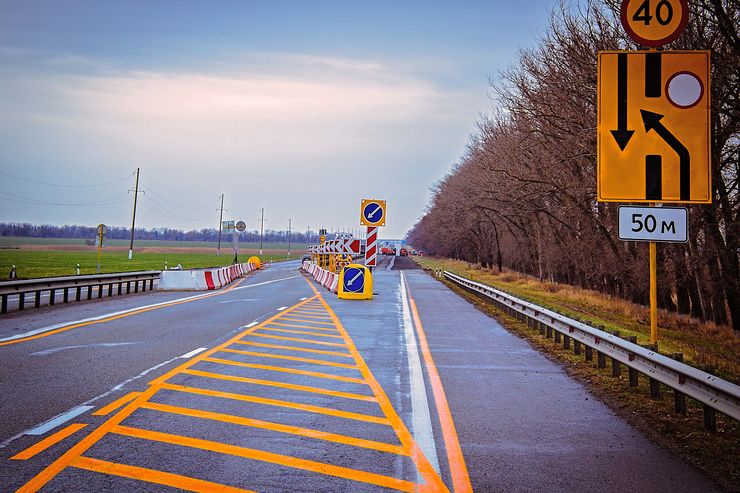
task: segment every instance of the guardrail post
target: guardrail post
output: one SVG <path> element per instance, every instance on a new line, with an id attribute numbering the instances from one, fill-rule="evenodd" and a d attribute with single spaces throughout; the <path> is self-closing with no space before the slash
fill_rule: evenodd
<path id="1" fill-rule="evenodd" d="M 717 429 L 716 422 L 716 411 L 712 408 L 707 405 L 708 404 L 703 404 L 704 426 L 705 430 L 711 433 L 716 433 Z M 716 368 L 711 365 L 704 365 L 699 367 L 699 369 L 711 375 L 716 375 Z"/>
<path id="2" fill-rule="evenodd" d="M 108 291 L 107 296 L 110 297 L 112 296 L 113 287 L 113 283 L 109 283 L 108 286 Z"/>
<path id="3" fill-rule="evenodd" d="M 20 311 L 24 310 L 25 298 L 25 293 L 19 293 L 18 306 L 18 310 Z"/>
<path id="4" fill-rule="evenodd" d="M 68 303 L 69 293 L 69 288 L 64 288 L 63 293 L 63 303 Z"/>
<path id="5" fill-rule="evenodd" d="M 593 350 L 590 346 L 586 345 L 585 348 L 585 361 L 587 361 L 589 362 L 593 361 Z"/>
<path id="6" fill-rule="evenodd" d="M 117 288 L 117 295 L 121 295 L 122 294 L 122 290 L 123 282 L 121 281 L 119 281 Z"/>
<path id="7" fill-rule="evenodd" d="M 103 294 L 104 285 L 99 283 L 97 293 L 97 298 L 100 299 L 102 298 Z"/>
<path id="8" fill-rule="evenodd" d="M 548 325 L 546 328 L 546 338 L 552 338 L 553 336 L 553 331 L 552 327 Z"/>
<path id="9" fill-rule="evenodd" d="M 563 347 L 565 350 L 569 350 L 570 348 L 570 344 L 571 340 L 570 336 L 566 335 L 564 335 L 563 338 Z"/>
<path id="10" fill-rule="evenodd" d="M 686 395 L 675 389 L 674 390 L 674 407 L 676 413 L 685 415 L 687 411 L 686 402 Z M 672 359 L 677 360 L 675 361 L 683 362 L 683 353 L 677 352 L 671 355 Z"/>
<path id="11" fill-rule="evenodd" d="M 7 300 L 8 296 L 6 295 L 2 295 L 1 305 L 0 310 L 1 313 L 7 313 Z"/>
<path id="12" fill-rule="evenodd" d="M 606 356 L 603 352 L 599 351 L 597 353 L 597 364 L 598 368 L 603 369 L 607 368 L 606 367 Z"/>
<path id="13" fill-rule="evenodd" d="M 91 300 L 92 298 L 92 287 L 93 286 L 90 285 L 86 286 L 86 298 L 87 300 Z"/>
<path id="14" fill-rule="evenodd" d="M 538 324 L 539 332 L 541 336 L 545 336 L 546 332 L 546 330 L 545 326 L 542 322 L 538 322 Z"/>
<path id="15" fill-rule="evenodd" d="M 139 289 L 139 283 L 137 279 L 135 282 L 134 280 L 134 292 L 137 293 L 138 293 Z"/>
<path id="16" fill-rule="evenodd" d="M 127 281 L 126 286 L 126 294 L 130 294 L 131 288 L 131 282 L 129 281 Z"/>
<path id="17" fill-rule="evenodd" d="M 629 367 L 628 366 L 629 382 L 629 386 L 634 387 L 638 386 L 638 380 L 639 372 L 633 368 Z M 637 344 L 637 336 L 629 336 L 628 339 L 630 343 Z"/>
<path id="18" fill-rule="evenodd" d="M 580 341 L 574 340 L 574 354 L 576 355 L 580 355 L 581 353 L 581 345 Z"/>
<path id="19" fill-rule="evenodd" d="M 35 308 L 39 308 L 41 303 L 41 290 L 37 290 L 34 294 L 35 299 L 34 300 Z"/>
<path id="20" fill-rule="evenodd" d="M 150 291 L 154 289 L 153 288 L 154 279 L 150 279 L 150 285 L 149 287 Z"/>
<path id="21" fill-rule="evenodd" d="M 621 365 L 619 361 L 614 358 L 612 358 L 612 376 L 615 377 L 619 377 L 621 373 Z M 613 331 L 612 334 L 617 337 L 618 337 L 619 339 L 620 335 L 619 331 Z"/>
<path id="22" fill-rule="evenodd" d="M 561 342 L 561 334 L 559 331 L 555 330 L 554 337 L 554 342 L 557 344 Z"/>
<path id="23" fill-rule="evenodd" d="M 49 298 L 50 305 L 54 305 L 55 303 L 55 294 L 56 290 L 55 289 L 51 289 L 50 291 Z"/>

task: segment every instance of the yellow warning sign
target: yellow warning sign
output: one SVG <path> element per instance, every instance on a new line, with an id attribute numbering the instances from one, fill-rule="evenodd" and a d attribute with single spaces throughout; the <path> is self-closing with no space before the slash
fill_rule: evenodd
<path id="1" fill-rule="evenodd" d="M 711 203 L 710 100 L 710 51 L 672 51 L 666 52 L 610 51 L 598 53 L 597 195 L 599 201 L 618 202 Z"/>

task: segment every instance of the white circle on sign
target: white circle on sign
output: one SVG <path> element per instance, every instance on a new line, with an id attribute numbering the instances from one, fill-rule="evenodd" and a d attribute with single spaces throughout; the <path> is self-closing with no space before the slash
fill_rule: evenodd
<path id="1" fill-rule="evenodd" d="M 680 72 L 673 75 L 668 81 L 666 85 L 666 93 L 669 101 L 675 106 L 682 109 L 687 109 L 696 105 L 702 98 L 704 90 L 702 83 L 698 76 L 690 72 Z"/>

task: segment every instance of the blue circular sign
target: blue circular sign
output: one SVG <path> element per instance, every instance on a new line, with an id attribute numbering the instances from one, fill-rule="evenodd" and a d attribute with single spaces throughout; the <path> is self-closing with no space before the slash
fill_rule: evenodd
<path id="1" fill-rule="evenodd" d="M 344 291 L 349 292 L 357 293 L 362 291 L 364 287 L 364 269 L 354 268 L 345 268 L 344 273 L 343 281 L 343 285 Z"/>
<path id="2" fill-rule="evenodd" d="M 362 213 L 365 220 L 370 223 L 379 223 L 382 221 L 384 213 L 382 206 L 377 202 L 368 202 L 364 207 Z"/>

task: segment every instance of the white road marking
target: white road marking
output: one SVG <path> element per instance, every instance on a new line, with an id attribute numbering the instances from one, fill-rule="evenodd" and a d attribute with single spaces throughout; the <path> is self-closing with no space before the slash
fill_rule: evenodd
<path id="1" fill-rule="evenodd" d="M 141 342 L 122 342 L 120 343 L 98 343 L 83 345 L 76 345 L 53 348 L 35 352 L 28 354 L 31 356 L 45 356 L 66 350 L 71 349 L 91 348 L 96 347 L 113 347 L 129 345 L 144 344 Z"/>
<path id="2" fill-rule="evenodd" d="M 250 288 L 273 283 L 298 278 L 303 276 L 292 276 L 290 277 L 282 278 L 263 282 L 244 286 L 240 286 L 233 289 L 233 291 Z"/>
<path id="3" fill-rule="evenodd" d="M 179 357 L 179 358 L 186 359 L 190 358 L 206 350 L 208 348 L 204 347 L 201 347 L 187 353 L 186 353 Z"/>
<path id="4" fill-rule="evenodd" d="M 287 306 L 285 306 L 278 308 L 277 311 L 282 311 L 288 308 Z"/>
<path id="5" fill-rule="evenodd" d="M 300 298 L 300 301 L 303 301 L 309 299 L 306 297 L 302 297 L 304 298 Z"/>
<path id="6" fill-rule="evenodd" d="M 164 302 L 136 307 L 121 311 L 113 312 L 98 316 L 74 321 L 65 322 L 29 331 L 24 333 L 2 338 L 0 338 L 0 342 L 4 342 L 28 337 L 46 332 L 71 325 L 101 320 L 107 318 L 133 312 L 144 309 L 165 306 L 188 300 L 196 299 L 211 295 L 212 292 L 186 297 Z"/>
<path id="7" fill-rule="evenodd" d="M 424 378 L 415 333 L 412 322 L 410 308 L 406 291 L 405 275 L 401 271 L 400 282 L 400 298 L 406 345 L 407 360 L 410 378 L 410 392 L 412 412 L 412 433 L 417 443 L 436 471 L 440 473 L 437 451 L 432 426 Z"/>
<path id="8" fill-rule="evenodd" d="M 71 409 L 71 410 L 56 417 L 42 424 L 37 427 L 25 432 L 26 435 L 42 435 L 53 429 L 93 408 L 95 406 L 82 405 Z"/>
<path id="9" fill-rule="evenodd" d="M 256 321 L 254 321 L 242 327 L 243 328 L 250 328 L 255 326 L 259 323 Z"/>
<path id="10" fill-rule="evenodd" d="M 244 299 L 240 299 L 232 300 L 220 301 L 217 303 L 222 304 L 226 304 L 238 302 L 246 302 L 259 301 L 259 299 L 253 299 L 248 298 Z"/>

